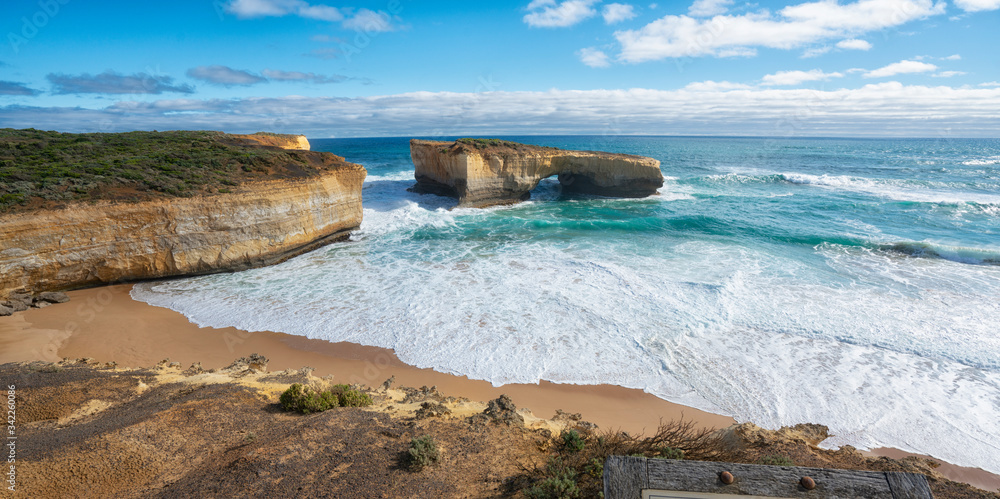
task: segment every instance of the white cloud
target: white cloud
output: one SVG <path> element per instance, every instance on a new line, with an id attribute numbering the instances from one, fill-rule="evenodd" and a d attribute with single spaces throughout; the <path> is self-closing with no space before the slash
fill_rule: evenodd
<path id="1" fill-rule="evenodd" d="M 956 6 L 968 12 L 973 12 L 995 10 L 1000 9 L 1000 0 L 955 0 Z"/>
<path id="2" fill-rule="evenodd" d="M 384 32 L 396 30 L 392 24 L 390 15 L 384 12 L 377 12 L 367 9 L 361 8 L 354 15 L 347 19 L 342 24 L 344 28 L 357 31 L 374 32 Z"/>
<path id="3" fill-rule="evenodd" d="M 829 46 L 823 46 L 821 47 L 811 48 L 804 51 L 801 57 L 804 58 L 811 58 L 820 56 L 829 52 L 833 49 Z"/>
<path id="4" fill-rule="evenodd" d="M 305 134 L 311 137 L 350 136 L 464 136 L 473 132 L 484 135 L 563 134 L 600 134 L 612 123 L 620 134 L 803 136 L 902 136 L 935 137 L 948 128 L 952 136 L 992 137 L 1000 127 L 1000 88 L 931 86 L 909 86 L 893 81 L 855 88 L 826 91 L 806 89 L 684 89 L 668 91 L 651 89 L 523 92 L 498 91 L 482 93 L 422 92 L 358 98 L 250 98 L 141 102 L 121 102 L 102 109 L 0 106 L 6 127 L 56 129 L 66 132 L 169 129 L 205 129 L 238 132 L 270 131 Z"/>
<path id="5" fill-rule="evenodd" d="M 621 46 L 620 60 L 633 63 L 674 57 L 718 55 L 723 51 L 739 48 L 765 47 L 779 49 L 794 49 L 830 39 L 853 37 L 872 31 L 898 26 L 914 20 L 945 13 L 944 2 L 935 4 L 932 0 L 861 0 L 843 5 L 833 0 L 821 0 L 786 7 L 774 14 L 766 10 L 740 15 L 721 15 L 708 19 L 697 19 L 684 15 L 668 15 L 639 29 L 618 31 L 614 34 Z"/>
<path id="6" fill-rule="evenodd" d="M 807 71 L 798 70 L 794 71 L 780 71 L 776 73 L 765 75 L 762 79 L 762 85 L 769 86 L 790 86 L 797 85 L 804 82 L 811 81 L 828 80 L 832 78 L 840 78 L 844 76 L 843 74 L 838 72 L 826 73 L 819 69 Z"/>
<path id="7" fill-rule="evenodd" d="M 847 39 L 837 43 L 836 46 L 839 48 L 847 50 L 860 50 L 865 51 L 870 50 L 873 46 L 872 44 L 864 40 L 858 39 Z"/>
<path id="8" fill-rule="evenodd" d="M 961 55 L 959 54 L 954 54 L 950 56 L 948 56 L 943 58 L 943 60 L 961 60 Z"/>
<path id="9" fill-rule="evenodd" d="M 339 75 L 326 76 L 313 73 L 307 73 L 292 71 L 288 71 L 265 69 L 262 73 L 263 76 L 272 81 L 296 81 L 303 82 L 307 81 L 319 84 L 340 83 L 352 79 L 345 76 Z"/>
<path id="10" fill-rule="evenodd" d="M 577 54 L 582 62 L 588 66 L 598 68 L 602 68 L 610 66 L 610 62 L 606 53 L 600 50 L 593 48 L 585 48 L 580 50 Z"/>
<path id="11" fill-rule="evenodd" d="M 303 17 L 314 19 L 334 22 L 342 20 L 345 16 L 336 8 L 324 5 L 306 5 L 298 8 L 298 14 Z"/>
<path id="12" fill-rule="evenodd" d="M 633 6 L 629 4 L 612 3 L 604 6 L 602 14 L 606 24 L 614 24 L 637 17 Z"/>
<path id="13" fill-rule="evenodd" d="M 933 77 L 947 78 L 955 76 L 967 74 L 965 72 L 959 71 L 944 71 L 930 75 Z"/>
<path id="14" fill-rule="evenodd" d="M 988 82 L 979 84 L 980 87 L 1000 87 L 1000 82 L 994 81 L 990 82 Z"/>
<path id="15" fill-rule="evenodd" d="M 376 32 L 392 31 L 398 28 L 392 24 L 392 19 L 390 15 L 384 12 L 378 12 L 363 8 L 356 10 L 348 7 L 338 8 L 325 5 L 313 5 L 304 0 L 230 0 L 225 5 L 226 11 L 242 19 L 264 17 L 279 17 L 289 15 L 295 15 L 306 18 L 332 22 L 341 22 L 343 28 L 357 31 Z"/>
<path id="16" fill-rule="evenodd" d="M 905 74 L 922 73 L 935 71 L 939 68 L 933 64 L 909 60 L 904 60 L 899 62 L 893 63 L 878 69 L 866 72 L 862 77 L 869 78 L 879 78 L 893 76 L 900 74 Z"/>
<path id="17" fill-rule="evenodd" d="M 265 82 L 267 79 L 244 70 L 239 70 L 220 65 L 213 65 L 211 66 L 199 66 L 188 70 L 186 74 L 190 77 L 214 84 L 226 86 L 247 86 Z"/>
<path id="18" fill-rule="evenodd" d="M 728 9 L 728 6 L 734 3 L 734 0 L 697 0 L 688 8 L 689 15 L 696 17 L 709 17 L 725 13 Z"/>
<path id="19" fill-rule="evenodd" d="M 227 11 L 241 18 L 270 17 L 278 17 L 292 14 L 308 18 L 329 21 L 341 21 L 344 16 L 337 8 L 321 5 L 314 6 L 303 0 L 230 0 L 225 7 Z"/>
<path id="20" fill-rule="evenodd" d="M 699 92 L 730 91 L 731 90 L 747 90 L 753 88 L 749 85 L 725 81 L 718 82 L 710 80 L 707 81 L 690 83 L 684 87 L 684 90 Z"/>
<path id="21" fill-rule="evenodd" d="M 757 50 L 753 48 L 741 47 L 734 47 L 720 50 L 716 55 L 721 58 L 734 57 L 752 57 L 757 55 Z"/>
<path id="22" fill-rule="evenodd" d="M 523 17 L 523 21 L 531 27 L 569 27 L 597 14 L 596 10 L 591 7 L 599 0 L 566 0 L 557 4 L 556 0 L 534 0 L 526 7 L 530 12 Z"/>

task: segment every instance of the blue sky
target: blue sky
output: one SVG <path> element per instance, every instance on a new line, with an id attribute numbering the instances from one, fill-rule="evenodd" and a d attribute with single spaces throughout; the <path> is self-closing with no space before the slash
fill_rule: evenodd
<path id="1" fill-rule="evenodd" d="M 240 0 L 149 2 L 43 0 L 8 2 L 0 29 L 0 127 L 30 127 L 71 131 L 116 131 L 136 129 L 219 129 L 232 132 L 264 130 L 307 133 L 310 137 L 559 133 L 620 134 L 928 136 L 1000 137 L 1000 0 L 837 0 L 745 3 L 732 0 L 645 3 L 544 0 L 478 3 L 474 2 L 355 1 L 346 4 L 308 0 Z"/>

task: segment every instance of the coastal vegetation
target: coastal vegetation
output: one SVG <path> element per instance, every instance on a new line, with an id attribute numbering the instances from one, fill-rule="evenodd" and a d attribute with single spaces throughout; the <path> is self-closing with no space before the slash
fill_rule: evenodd
<path id="1" fill-rule="evenodd" d="M 280 396 L 279 401 L 284 410 L 291 412 L 299 412 L 306 414 L 321 412 L 338 407 L 363 407 L 370 406 L 373 401 L 369 395 L 344 384 L 339 384 L 325 390 L 318 390 L 312 386 L 294 383 Z"/>
<path id="2" fill-rule="evenodd" d="M 582 497 L 597 497 L 603 486 L 603 464 L 609 456 L 620 455 L 667 459 L 688 459 L 710 461 L 733 461 L 739 459 L 732 448 L 720 434 L 708 429 L 699 429 L 691 420 L 674 420 L 661 423 L 656 432 L 648 436 L 632 435 L 616 430 L 598 431 L 582 426 L 565 430 L 560 434 L 559 445 L 554 446 L 546 463 L 530 472 L 523 489 L 526 496 L 533 499 L 558 499 Z"/>
<path id="3" fill-rule="evenodd" d="M 491 146 L 496 147 L 513 147 L 515 148 L 523 145 L 518 143 L 494 138 L 462 138 L 455 141 L 458 143 L 474 146 L 478 148 L 483 148 Z"/>
<path id="4" fill-rule="evenodd" d="M 464 147 L 470 147 L 479 150 L 491 150 L 503 149 L 514 150 L 520 152 L 535 149 L 542 149 L 552 151 L 560 150 L 558 148 L 549 146 L 539 146 L 526 144 L 495 138 L 460 138 L 454 142 L 452 150 L 460 150 Z M 449 151 L 446 147 L 443 152 Z"/>
<path id="5" fill-rule="evenodd" d="M 67 202 L 106 199 L 133 201 L 161 197 L 188 197 L 203 193 L 226 193 L 243 182 L 262 179 L 311 176 L 338 163 L 332 154 L 290 150 L 254 145 L 252 140 L 211 131 L 186 131 L 70 134 L 51 131 L 0 129 L 0 213 L 40 207 L 55 207 Z"/>
<path id="6" fill-rule="evenodd" d="M 763 465 L 778 466 L 796 466 L 793 460 L 787 456 L 781 455 L 768 455 L 761 458 L 759 462 Z"/>
<path id="7" fill-rule="evenodd" d="M 573 468 L 564 464 L 560 458 L 554 458 L 549 460 L 545 468 L 545 478 L 525 491 L 524 495 L 530 499 L 571 499 L 580 497 L 581 491 L 576 481 L 577 471 Z"/>
<path id="8" fill-rule="evenodd" d="M 426 467 L 437 463 L 440 459 L 440 452 L 434 439 L 431 435 L 425 435 L 412 438 L 410 444 L 407 454 L 409 465 L 413 470 L 418 471 Z"/>

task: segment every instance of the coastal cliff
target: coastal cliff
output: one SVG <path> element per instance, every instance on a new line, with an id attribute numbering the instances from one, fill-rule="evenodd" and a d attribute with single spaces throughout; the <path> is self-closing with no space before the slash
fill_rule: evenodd
<path id="1" fill-rule="evenodd" d="M 63 209 L 21 213 L 0 217 L 4 235 L 0 243 L 0 296 L 19 288 L 35 292 L 66 289 L 124 281 L 240 270 L 275 263 L 331 242 L 343 239 L 362 222 L 361 187 L 366 171 L 358 165 L 345 166 L 335 171 L 311 179 L 265 181 L 244 186 L 236 193 L 129 203 L 100 202 L 93 204 L 78 203 Z"/>
<path id="2" fill-rule="evenodd" d="M 0 215 L 0 299 L 17 291 L 31 293 L 64 290 L 118 282 L 234 271 L 277 263 L 325 244 L 348 238 L 349 232 L 359 227 L 362 219 L 361 188 L 367 171 L 330 153 L 295 151 L 283 152 L 275 146 L 232 144 L 241 139 L 219 133 L 191 137 L 192 132 L 182 137 L 182 146 L 163 146 L 171 154 L 189 154 L 198 139 L 204 140 L 206 175 L 164 159 L 138 171 L 143 183 L 104 175 L 91 175 L 86 165 L 65 167 L 67 178 L 48 182 L 62 182 L 70 188 L 26 191 L 21 202 Z M 163 134 L 145 137 L 127 149 L 114 142 L 115 154 L 134 154 L 140 158 Z M 58 197 L 81 183 L 94 186 L 87 200 L 62 201 Z M 49 166 L 26 166 L 12 175 L 43 175 L 53 171 Z M 43 139 L 49 148 L 58 148 L 67 137 L 74 144 L 81 138 L 65 134 Z M 107 143 L 129 134 L 113 137 L 94 137 Z M 95 153 L 93 157 L 104 158 L 112 155 Z M 148 185 L 168 186 L 158 191 Z M 202 179 L 203 186 L 193 183 L 196 178 Z"/>
<path id="3" fill-rule="evenodd" d="M 414 192 L 429 193 L 459 198 L 459 206 L 482 207 L 513 203 L 527 199 L 541 180 L 556 175 L 565 192 L 602 195 L 612 197 L 645 197 L 653 194 L 664 184 L 659 161 L 651 158 L 630 155 L 588 151 L 569 151 L 546 147 L 539 147 L 492 139 L 461 139 L 455 142 L 441 142 L 414 139 L 410 143 L 417 184 L 413 188 Z"/>
<path id="4" fill-rule="evenodd" d="M 277 134 L 262 132 L 248 135 L 230 135 L 234 138 L 248 141 L 250 143 L 266 146 L 277 147 L 287 150 L 302 150 L 307 151 L 311 150 L 311 146 L 305 135 L 295 135 Z"/>

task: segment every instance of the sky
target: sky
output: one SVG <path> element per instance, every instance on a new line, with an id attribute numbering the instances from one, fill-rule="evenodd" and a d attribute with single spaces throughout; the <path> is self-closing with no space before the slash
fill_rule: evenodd
<path id="1" fill-rule="evenodd" d="M 537 0 L 493 2 L 384 0 L 341 3 L 312 0 L 177 0 L 170 2 L 124 2 L 68 0 L 8 1 L 0 27 L 0 127 L 49 129 L 70 132 L 112 132 L 132 130 L 209 129 L 236 133 L 268 131 L 326 137 L 576 134 L 625 135 L 1000 137 L 1000 0 L 861 0 L 779 1 L 695 0 L 651 3 L 605 2 L 598 0 Z"/>

